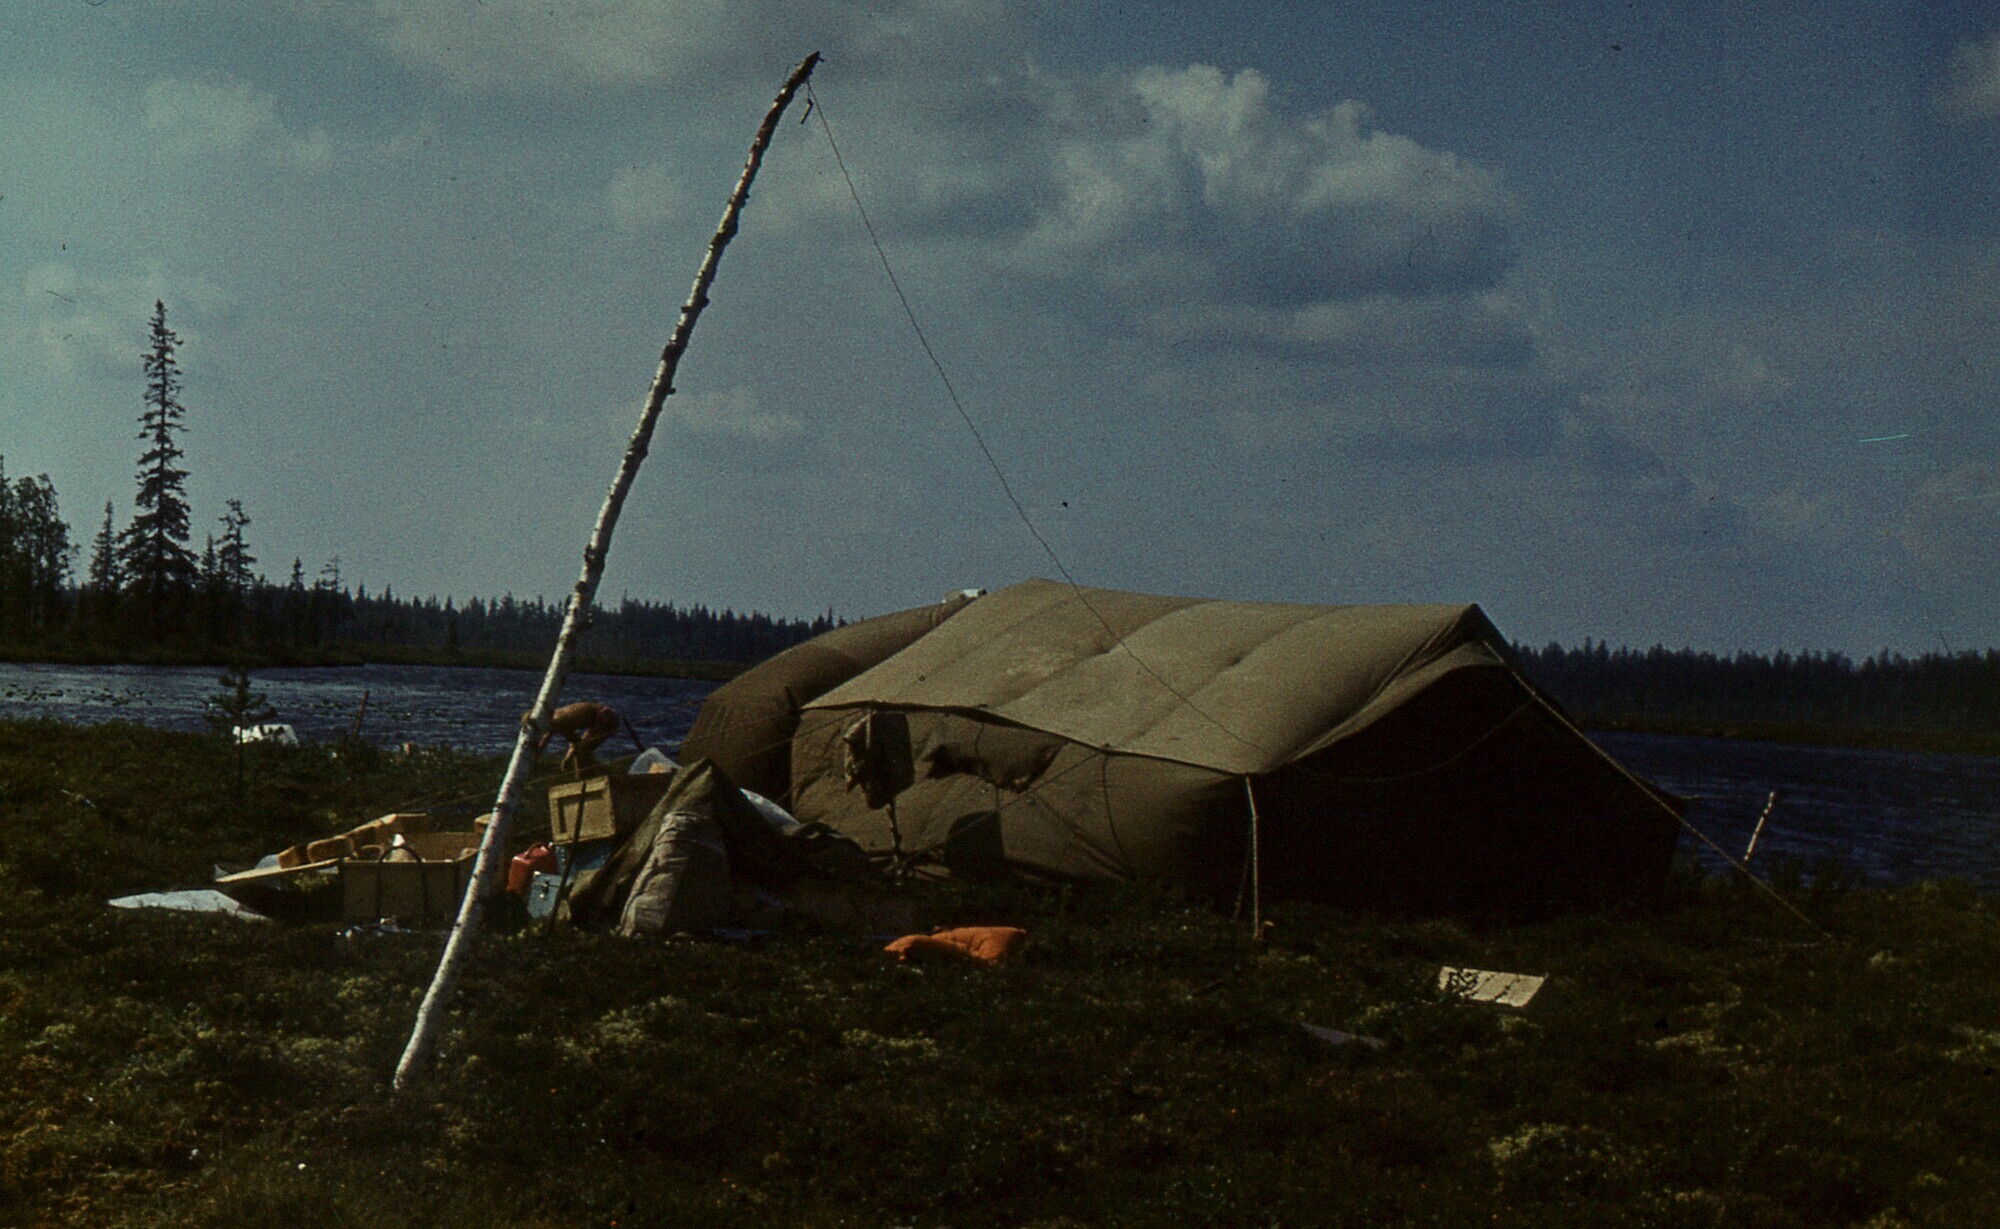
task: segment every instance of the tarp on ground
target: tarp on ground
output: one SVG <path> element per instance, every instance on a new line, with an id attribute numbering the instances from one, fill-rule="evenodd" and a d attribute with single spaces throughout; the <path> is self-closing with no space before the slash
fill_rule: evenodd
<path id="1" fill-rule="evenodd" d="M 1256 816 L 1255 860 L 1264 894 L 1357 904 L 1418 907 L 1600 900 L 1646 893 L 1662 882 L 1679 831 L 1677 801 L 1633 775 L 1597 748 L 1515 666 L 1504 640 L 1476 605 L 1332 606 L 1224 601 L 1127 593 L 1035 579 L 974 600 L 795 710 L 787 802 L 800 819 L 827 823 L 874 851 L 893 851 L 967 875 L 1014 874 L 1053 880 L 1155 880 L 1221 898 L 1239 891 L 1252 860 L 1252 811 Z M 882 712 L 905 717 L 915 780 L 888 806 L 870 806 L 851 731 Z M 731 685 L 753 690 L 761 667 Z M 903 612 L 901 628 L 920 624 L 922 612 Z"/>

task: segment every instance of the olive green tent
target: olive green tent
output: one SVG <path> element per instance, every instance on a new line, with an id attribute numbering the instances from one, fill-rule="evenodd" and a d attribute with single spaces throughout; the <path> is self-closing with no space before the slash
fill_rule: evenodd
<path id="1" fill-rule="evenodd" d="M 790 796 L 790 746 L 804 705 L 912 644 L 965 606 L 972 596 L 972 591 L 953 594 L 935 605 L 892 613 L 842 626 L 772 657 L 709 695 L 681 746 L 682 760 L 689 763 L 705 758 L 714 761 L 736 785 L 782 801 Z"/>
<path id="2" fill-rule="evenodd" d="M 790 781 L 740 776 L 751 788 L 785 798 L 801 820 L 825 822 L 870 848 L 974 876 L 1009 873 L 1050 880 L 1152 880 L 1227 899 L 1255 868 L 1264 894 L 1360 905 L 1419 908 L 1594 901 L 1644 894 L 1661 884 L 1677 838 L 1679 802 L 1631 774 L 1592 744 L 1514 665 L 1505 642 L 1477 606 L 1317 606 L 1161 597 L 1032 580 L 948 609 L 934 606 L 844 628 L 765 663 L 717 692 L 686 752 L 769 769 L 783 742 Z M 870 650 L 831 666 L 826 643 L 841 636 Z"/>

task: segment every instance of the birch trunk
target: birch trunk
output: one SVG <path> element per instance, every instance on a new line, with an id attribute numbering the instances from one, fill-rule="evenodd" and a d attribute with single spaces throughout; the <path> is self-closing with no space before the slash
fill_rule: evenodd
<path id="1" fill-rule="evenodd" d="M 742 173 L 731 195 L 661 359 L 637 425 L 602 506 L 585 550 L 582 571 L 569 601 L 561 630 L 538 694 L 523 723 L 474 865 L 473 875 L 433 979 L 423 999 L 392 1081 L 398 1090 L 410 1087 L 426 1067 L 464 960 L 481 920 L 485 896 L 497 879 L 504 858 L 509 829 L 535 758 L 534 748 L 547 729 L 570 666 L 576 640 L 585 628 L 623 503 L 646 456 L 661 408 L 672 391 L 675 372 L 703 308 L 723 252 L 737 231 L 739 215 L 781 115 L 821 58 L 816 52 L 801 62 L 782 86 L 754 138 Z"/>

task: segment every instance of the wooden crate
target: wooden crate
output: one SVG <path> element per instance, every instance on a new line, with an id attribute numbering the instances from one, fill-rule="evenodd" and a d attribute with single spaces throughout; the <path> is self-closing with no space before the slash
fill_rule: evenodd
<path id="1" fill-rule="evenodd" d="M 426 812 L 388 814 L 355 827 L 342 834 L 290 847 L 277 855 L 278 867 L 287 869 L 318 864 L 327 864 L 339 859 L 353 856 L 360 850 L 372 845 L 386 847 L 395 835 L 428 832 L 430 821 Z"/>
<path id="2" fill-rule="evenodd" d="M 448 832 L 407 835 L 405 849 L 392 851 L 380 860 L 346 859 L 339 864 L 344 918 L 349 921 L 372 921 L 379 918 L 442 920 L 454 916 L 471 878 L 481 834 L 476 832 Z"/>
<path id="3" fill-rule="evenodd" d="M 668 774 L 613 774 L 550 786 L 549 809 L 552 843 L 558 845 L 623 836 L 638 826 L 666 792 L 674 778 Z"/>

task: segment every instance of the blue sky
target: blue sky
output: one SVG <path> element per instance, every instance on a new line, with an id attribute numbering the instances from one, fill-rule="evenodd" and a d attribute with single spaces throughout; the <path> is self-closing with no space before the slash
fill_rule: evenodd
<path id="1" fill-rule="evenodd" d="M 563 593 L 665 337 L 764 105 L 805 51 L 827 54 L 814 85 L 920 321 L 1035 524 L 1080 582 L 1215 596 L 1337 602 L 1478 601 L 1518 639 L 1907 652 L 2000 644 L 2000 440 L 2000 19 L 1980 5 L 1330 5 L 1219 20 L 1214 5 L 639 3 L 124 3 L 12 6 L 0 18 L 0 445 L 10 474 L 49 472 L 82 540 L 110 498 L 129 517 L 145 317 L 158 297 L 184 340 L 190 491 L 199 527 L 240 497 L 264 571 L 339 558 L 344 579 L 409 594 Z M 1054 571 L 987 469 L 907 328 L 815 122 L 781 131 L 614 547 L 605 592 L 791 613 L 867 614 Z"/>

